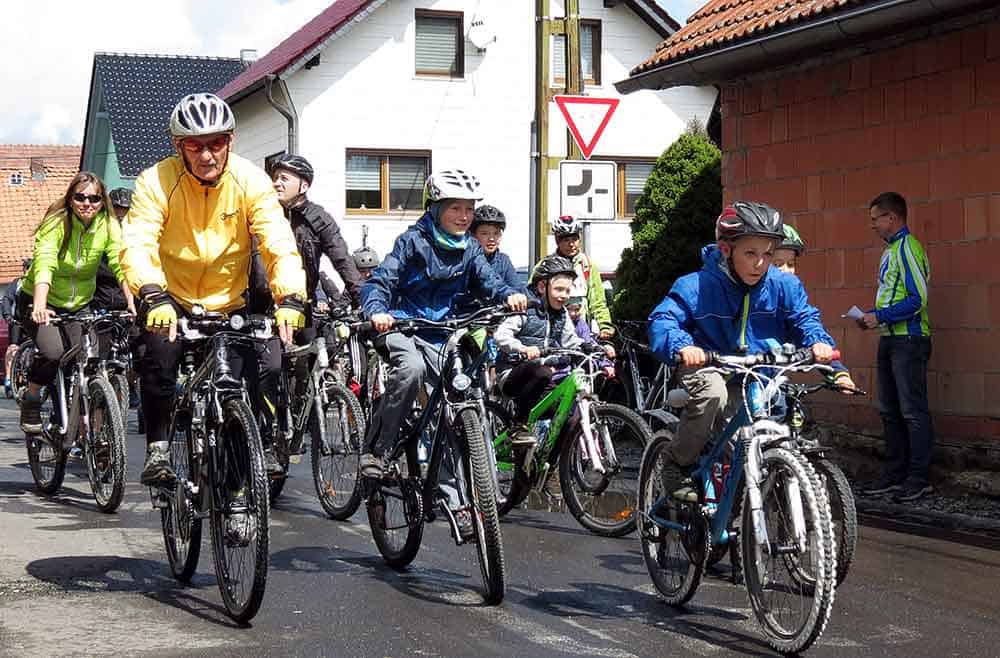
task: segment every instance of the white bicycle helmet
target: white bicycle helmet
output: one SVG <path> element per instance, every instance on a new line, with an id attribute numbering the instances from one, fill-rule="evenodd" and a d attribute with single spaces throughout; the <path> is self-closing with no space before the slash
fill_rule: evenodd
<path id="1" fill-rule="evenodd" d="M 216 95 L 209 93 L 197 93 L 186 96 L 179 101 L 171 113 L 169 131 L 172 137 L 181 138 L 231 132 L 235 131 L 235 118 L 231 109 L 228 104 Z"/>
<path id="2" fill-rule="evenodd" d="M 550 230 L 553 236 L 557 238 L 570 235 L 579 235 L 582 231 L 581 223 L 572 216 L 568 215 L 563 215 L 550 221 Z"/>
<path id="3" fill-rule="evenodd" d="M 460 169 L 449 169 L 432 173 L 427 179 L 424 188 L 424 206 L 446 199 L 462 199 L 479 201 L 484 198 L 479 179 L 474 175 Z"/>

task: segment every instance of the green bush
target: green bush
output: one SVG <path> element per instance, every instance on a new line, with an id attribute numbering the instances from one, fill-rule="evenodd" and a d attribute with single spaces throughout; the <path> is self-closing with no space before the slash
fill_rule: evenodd
<path id="1" fill-rule="evenodd" d="M 645 320 L 653 308 L 664 298 L 676 278 L 701 268 L 700 248 L 714 239 L 714 224 L 722 205 L 721 168 L 721 153 L 701 129 L 693 128 L 684 133 L 659 157 L 636 204 L 636 213 L 631 225 L 633 246 L 623 252 L 617 271 L 613 315 L 616 319 Z"/>

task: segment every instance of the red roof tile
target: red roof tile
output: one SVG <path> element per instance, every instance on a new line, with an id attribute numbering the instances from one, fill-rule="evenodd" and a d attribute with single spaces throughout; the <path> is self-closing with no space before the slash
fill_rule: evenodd
<path id="1" fill-rule="evenodd" d="M 690 17 L 686 25 L 659 45 L 655 54 L 630 72 L 633 75 L 704 52 L 779 30 L 849 6 L 854 7 L 875 3 L 879 0 L 712 0 Z"/>
<path id="2" fill-rule="evenodd" d="M 279 74 L 323 42 L 329 35 L 347 24 L 376 0 L 337 0 L 303 27 L 291 35 L 253 64 L 243 73 L 231 81 L 217 93 L 220 97 L 228 99 L 272 74 Z"/>
<path id="3" fill-rule="evenodd" d="M 64 193 L 66 188 L 79 169 L 80 146 L 0 145 L 0 243 L 0 283 L 8 283 L 22 274 L 22 260 L 31 255 L 33 247 L 33 234 L 47 207 Z M 36 180 L 32 175 L 32 158 L 35 162 L 35 171 L 39 174 L 44 170 L 44 180 Z M 11 174 L 21 173 L 21 185 L 11 185 Z"/>

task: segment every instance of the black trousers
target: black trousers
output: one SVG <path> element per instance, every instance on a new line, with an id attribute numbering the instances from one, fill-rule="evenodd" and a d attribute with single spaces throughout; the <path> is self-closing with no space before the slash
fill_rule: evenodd
<path id="1" fill-rule="evenodd" d="M 505 396 L 513 399 L 516 407 L 516 413 L 515 422 L 520 423 L 526 421 L 531 410 L 542 398 L 549 389 L 553 373 L 553 369 L 536 360 L 521 362 L 512 368 L 503 380 L 501 391 Z"/>
<path id="2" fill-rule="evenodd" d="M 69 348 L 80 343 L 82 339 L 82 324 L 75 322 L 68 322 L 58 326 L 37 324 L 32 320 L 33 297 L 21 291 L 18 295 L 17 303 L 19 319 L 25 331 L 36 344 L 38 351 L 33 360 L 28 376 L 29 382 L 42 385 L 51 384 L 55 379 L 61 358 Z M 64 310 L 48 304 L 49 309 L 59 312 Z"/>
<path id="3" fill-rule="evenodd" d="M 145 424 L 147 443 L 169 440 L 168 432 L 169 414 L 176 392 L 178 368 L 183 352 L 183 344 L 179 339 L 171 343 L 166 336 L 152 333 L 145 328 L 143 319 L 136 352 L 140 355 L 138 361 L 138 368 L 141 384 L 141 401 Z M 272 426 L 274 403 L 277 397 L 277 380 L 281 367 L 281 354 L 280 339 L 274 338 L 264 342 L 255 342 L 254 346 L 232 345 L 229 351 L 229 364 L 234 378 L 244 378 L 250 385 L 251 396 L 265 416 L 264 420 L 267 427 Z M 174 303 L 179 318 L 186 315 L 185 309 Z"/>

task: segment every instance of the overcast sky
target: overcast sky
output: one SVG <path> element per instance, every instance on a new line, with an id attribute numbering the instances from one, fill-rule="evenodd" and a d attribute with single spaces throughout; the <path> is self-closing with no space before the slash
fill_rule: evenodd
<path id="1" fill-rule="evenodd" d="M 173 0 L 167 3 L 144 0 L 89 0 L 85 3 L 65 0 L 27 0 L 5 2 L 0 29 L 0 75 L 3 91 L 0 95 L 0 143 L 77 144 L 81 141 L 94 52 L 113 52 L 236 57 L 241 48 L 256 48 L 261 56 L 328 6 L 331 0 Z M 658 0 L 680 24 L 707 0 Z"/>

